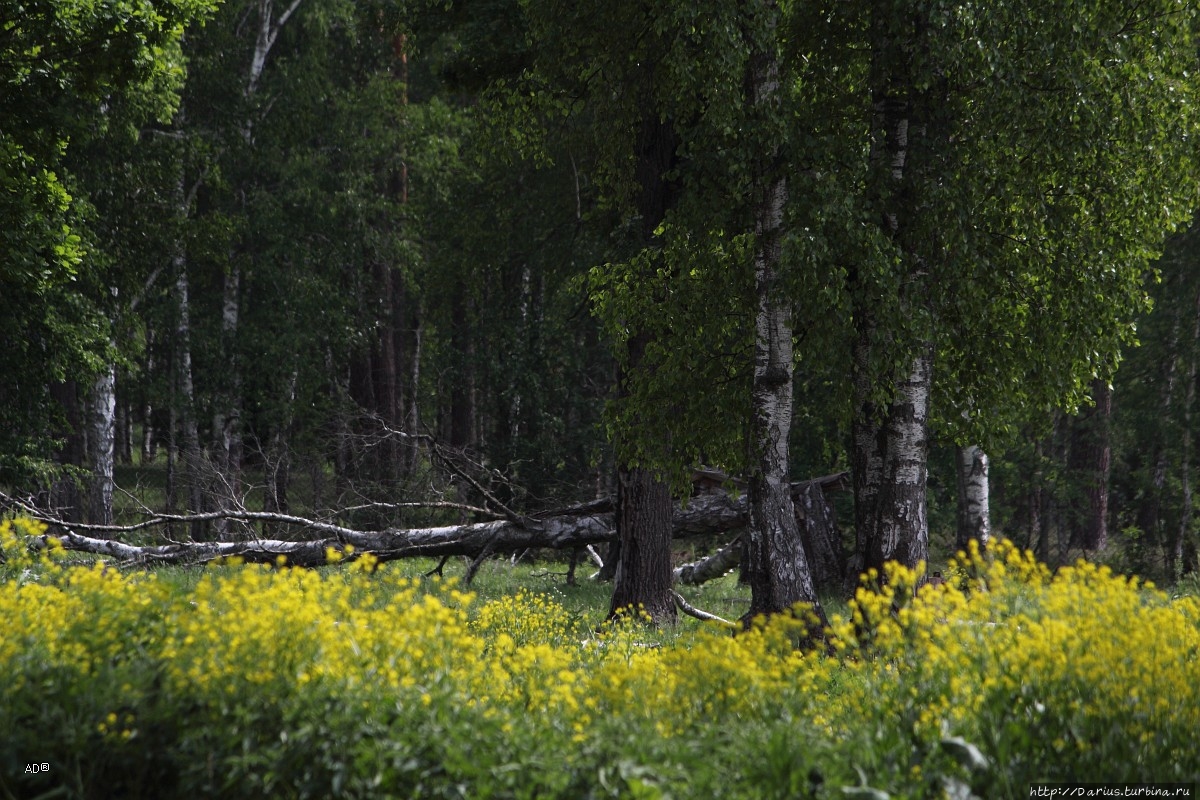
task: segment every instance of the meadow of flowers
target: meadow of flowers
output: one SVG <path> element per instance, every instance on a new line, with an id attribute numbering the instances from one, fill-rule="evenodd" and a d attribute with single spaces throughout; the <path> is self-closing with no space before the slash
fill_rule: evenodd
<path id="1" fill-rule="evenodd" d="M 1052 575 L 1029 557 L 1004 544 L 960 558 L 946 584 L 913 592 L 914 575 L 899 568 L 861 588 L 845 617 L 832 620 L 827 650 L 796 651 L 797 620 L 779 619 L 744 632 L 688 625 L 657 639 L 635 623 L 603 630 L 544 595 L 525 591 L 484 600 L 456 589 L 451 581 L 414 580 L 366 556 L 337 571 L 225 564 L 182 584 L 154 571 L 124 571 L 102 565 L 66 567 L 26 551 L 22 537 L 39 531 L 32 521 L 0 522 L 4 561 L 0 566 L 0 797 L 46 797 L 777 798 L 812 797 L 1026 797 L 1033 781 L 1196 782 L 1200 772 L 1200 601 L 1178 598 L 1085 563 Z"/>

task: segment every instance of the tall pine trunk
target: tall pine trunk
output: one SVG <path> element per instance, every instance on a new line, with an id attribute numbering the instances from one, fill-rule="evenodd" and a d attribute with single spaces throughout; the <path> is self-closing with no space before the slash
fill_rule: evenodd
<path id="1" fill-rule="evenodd" d="M 618 464 L 617 491 L 618 512 L 616 518 L 619 551 L 609 617 L 630 606 L 644 610 L 656 624 L 673 623 L 676 617 L 671 574 L 671 497 L 669 488 L 654 472 L 626 463 Z M 666 178 L 676 158 L 677 137 L 670 123 L 647 111 L 639 132 L 635 175 L 639 189 L 637 201 L 643 246 L 655 247 L 655 231 L 675 201 L 678 188 Z M 650 340 L 647 334 L 637 333 L 629 341 L 628 371 L 632 372 L 644 368 L 643 357 Z M 664 439 L 662 447 L 670 446 Z"/>

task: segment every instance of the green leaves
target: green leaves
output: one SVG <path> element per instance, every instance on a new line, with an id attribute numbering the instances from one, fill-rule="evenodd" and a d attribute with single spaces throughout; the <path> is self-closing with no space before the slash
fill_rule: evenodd
<path id="1" fill-rule="evenodd" d="M 714 230 L 700 233 L 683 228 L 672 219 L 661 227 L 660 246 L 643 250 L 628 261 L 593 268 L 587 281 L 594 309 L 625 367 L 630 365 L 628 345 L 635 339 L 644 343 L 636 368 L 625 372 L 622 396 L 609 402 L 605 419 L 621 459 L 660 471 L 674 480 L 681 491 L 690 484 L 690 469 L 697 463 L 717 463 L 735 470 L 745 458 L 744 434 L 750 411 L 753 345 L 751 237 Z M 664 439 L 671 443 L 667 451 L 660 446 Z"/>
<path id="2" fill-rule="evenodd" d="M 88 198 L 80 195 L 84 184 L 70 171 L 68 141 L 76 148 L 108 134 L 112 120 L 135 125 L 150 117 L 165 118 L 174 108 L 182 75 L 178 43 L 184 24 L 209 12 L 213 3 L 187 0 L 157 4 L 154 11 L 137 2 L 17 2 L 0 2 L 0 165 L 0 313 L 22 336 L 0 354 L 0 373 L 6 376 L 12 391 L 0 392 L 0 476 L 40 473 L 57 427 L 55 408 L 47 396 L 49 383 L 74 378 L 85 381 L 106 350 L 110 334 L 92 291 L 96 258 L 89 259 Z M 116 109 L 128 105 L 133 112 L 126 117 Z"/>
<path id="3" fill-rule="evenodd" d="M 1174 0 L 1163 0 L 1150 9 L 1138 3 L 992 3 L 985 14 L 962 4 L 880 7 L 849 4 L 826 16 L 810 13 L 794 18 L 791 44 L 805 58 L 808 96 L 797 94 L 797 107 L 809 101 L 826 122 L 805 126 L 809 157 L 838 188 L 809 213 L 833 262 L 853 265 L 841 286 L 818 273 L 801 284 L 834 308 L 853 308 L 887 334 L 880 345 L 903 352 L 913 340 L 931 336 L 937 347 L 936 390 L 939 425 L 953 438 L 1003 440 L 1015 420 L 1077 403 L 1092 375 L 1109 375 L 1132 338 L 1131 320 L 1146 306 L 1142 278 L 1166 234 L 1189 215 L 1196 196 L 1196 64 L 1192 10 Z M 862 122 L 878 115 L 883 99 L 907 110 L 902 179 L 893 185 L 887 130 L 869 136 Z M 879 356 L 872 381 L 886 383 L 904 357 Z M 900 226 L 898 235 L 887 235 L 886 213 Z M 809 318 L 823 319 L 819 304 Z"/>

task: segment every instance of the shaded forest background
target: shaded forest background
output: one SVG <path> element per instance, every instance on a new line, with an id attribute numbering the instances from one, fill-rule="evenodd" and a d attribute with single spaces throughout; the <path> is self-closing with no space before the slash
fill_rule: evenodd
<path id="1" fill-rule="evenodd" d="M 773 118 L 713 119 L 697 86 L 746 83 L 739 59 L 710 50 L 706 23 L 740 41 L 754 41 L 748 19 L 759 20 L 736 3 L 729 12 L 671 3 L 659 19 L 636 5 L 478 2 L 410 9 L 385 1 L 173 3 L 180 20 L 204 19 L 173 40 L 168 24 L 153 67 L 90 82 L 85 73 L 45 86 L 12 80 L 0 135 L 5 157 L 0 485 L 62 520 L 101 524 L 133 518 L 140 502 L 174 513 L 241 509 L 291 512 L 363 529 L 477 521 L 481 505 L 529 515 L 615 493 L 618 465 L 632 461 L 660 467 L 665 482 L 698 465 L 753 473 L 749 444 L 754 307 L 752 227 L 756 158 L 771 147 L 745 131 L 771 130 Z M 1145 241 L 1129 238 L 1107 219 L 1122 212 L 1084 203 L 1043 239 L 1031 234 L 1023 258 L 1045 259 L 1049 276 L 1028 281 L 1030 296 L 1060 278 L 1079 294 L 942 311 L 939 336 L 971 355 L 934 368 L 932 399 L 954 398 L 930 417 L 928 535 L 933 563 L 977 535 L 958 491 L 965 448 L 980 444 L 990 463 L 990 528 L 1054 565 L 1085 555 L 1165 581 L 1197 570 L 1193 481 L 1200 350 L 1200 237 L 1185 225 L 1196 206 L 1192 107 L 1150 109 L 1193 138 L 1172 136 L 1136 100 L 1122 100 L 1131 137 L 1147 148 L 1110 163 L 1057 167 L 1095 172 L 1097 194 L 1146 194 L 1157 228 L 1130 214 Z M 857 241 L 849 207 L 875 156 L 864 147 L 860 173 L 830 144 L 874 112 L 843 100 L 878 66 L 817 38 L 801 46 L 802 12 L 783 16 L 779 49 L 830 67 L 789 77 L 815 100 L 784 101 L 785 115 L 812 121 L 779 146 L 805 207 L 787 211 L 784 284 L 796 317 L 789 474 L 794 480 L 854 470 L 856 347 L 847 319 L 875 318 L 888 343 L 941 341 L 921 327 L 938 301 L 883 308 L 855 298 L 854 258 L 867 259 L 878 241 Z M 588 94 L 626 58 L 638 68 L 663 30 L 691 32 L 687 53 L 666 55 L 655 77 L 605 83 L 595 96 L 632 98 L 630 108 L 650 108 L 643 120 Z M 660 178 L 665 217 L 647 213 L 649 183 L 641 173 L 651 141 L 667 140 Z M 999 274 L 1005 261 L 982 248 L 975 267 L 946 266 L 963 274 L 947 296 L 969 297 L 984 271 Z M 195 540 L 289 534 L 224 520 L 192 524 Z M 87 50 L 43 18 L 26 17 L 29 37 Z M 855 514 L 849 493 L 836 498 L 846 557 L 855 551 Z M 1070 352 L 1070 366 L 1023 355 L 993 333 L 1008 328 L 1031 352 Z M 1041 339 L 1027 317 L 1075 321 L 1071 338 Z M 874 37 L 874 27 L 830 17 L 827 36 Z M 1006 212 L 1054 220 L 1061 207 L 1012 204 Z M 987 389 L 990 369 L 1015 377 L 998 380 L 986 401 L 961 396 Z M 1067 129 L 1055 150 L 1090 153 Z M 18 48 L 5 50 L 6 70 L 22 76 Z M 986 127 L 989 117 L 964 100 L 965 118 Z M 847 84 L 827 94 L 808 90 L 822 81 Z M 972 402 L 983 421 L 961 424 Z M 658 91 L 683 99 L 656 107 Z"/>

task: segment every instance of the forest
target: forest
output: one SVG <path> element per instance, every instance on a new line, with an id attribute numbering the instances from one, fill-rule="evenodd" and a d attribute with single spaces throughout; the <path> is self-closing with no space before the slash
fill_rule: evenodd
<path id="1" fill-rule="evenodd" d="M 1197 10 L 1178 0 L 946 2 L 486 0 L 405 4 L 396 0 L 209 0 L 4 2 L 0 38 L 0 320 L 0 484 L 6 509 L 46 520 L 67 546 L 138 560 L 229 552 L 262 559 L 347 543 L 386 559 L 412 552 L 483 559 L 543 548 L 604 563 L 614 611 L 640 605 L 657 623 L 675 620 L 672 541 L 686 515 L 753 592 L 745 619 L 819 601 L 891 561 L 932 571 L 970 543 L 1006 538 L 1054 569 L 1084 558 L 1170 584 L 1198 571 L 1192 495 L 1200 324 L 1197 248 Z M 419 534 L 476 536 L 436 550 Z"/>
<path id="2" fill-rule="evenodd" d="M 0 0 L 0 798 L 353 798 L 928 799 L 1194 795 L 1200 783 L 1200 522 L 1193 507 L 1200 349 L 1200 8 L 1177 0 Z"/>

